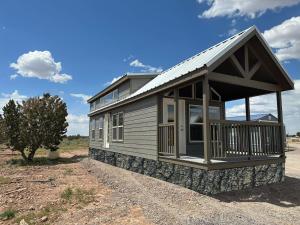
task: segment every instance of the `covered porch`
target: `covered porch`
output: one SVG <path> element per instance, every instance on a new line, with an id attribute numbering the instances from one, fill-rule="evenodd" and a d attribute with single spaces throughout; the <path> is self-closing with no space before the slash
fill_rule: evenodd
<path id="1" fill-rule="evenodd" d="M 207 166 L 213 168 L 218 168 L 210 165 L 218 165 L 225 169 L 227 164 L 245 166 L 267 161 L 284 161 L 285 155 L 284 151 L 285 135 L 282 113 L 282 104 L 281 93 L 284 89 L 286 84 L 279 71 L 257 40 L 250 40 L 229 53 L 219 62 L 210 67 L 205 74 L 160 93 L 158 100 L 159 104 L 158 111 L 158 150 L 159 160 Z M 277 122 L 250 121 L 251 110 L 249 98 L 272 93 L 276 94 Z M 226 120 L 225 102 L 239 99 L 243 99 L 245 103 L 245 121 L 238 121 Z"/>

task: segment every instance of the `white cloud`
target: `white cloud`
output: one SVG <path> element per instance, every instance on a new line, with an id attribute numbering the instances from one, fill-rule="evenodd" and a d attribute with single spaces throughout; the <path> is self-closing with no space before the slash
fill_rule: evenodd
<path id="1" fill-rule="evenodd" d="M 141 62 L 137 59 L 136 59 L 131 62 L 130 63 L 129 65 L 133 67 L 140 68 L 141 68 L 141 72 L 148 72 L 159 73 L 163 71 L 161 67 L 154 67 L 150 65 L 146 65 Z"/>
<path id="2" fill-rule="evenodd" d="M 123 62 L 126 62 L 134 58 L 134 56 L 133 55 L 129 55 L 129 56 L 123 59 Z"/>
<path id="3" fill-rule="evenodd" d="M 19 90 L 15 90 L 15 91 L 9 94 L 5 93 L 1 93 L 0 102 L 0 113 L 2 113 L 2 109 L 8 102 L 8 101 L 12 99 L 20 103 L 24 100 L 28 98 L 27 96 L 23 95 L 22 95 L 17 91 Z"/>
<path id="4" fill-rule="evenodd" d="M 289 7 L 300 3 L 300 0 L 225 0 L 198 0 L 199 4 L 206 2 L 210 8 L 204 11 L 199 17 L 202 18 L 211 18 L 223 16 L 231 17 L 244 16 L 248 17 L 252 19 L 263 14 L 268 10 L 272 10 L 272 11 L 286 7 Z"/>
<path id="5" fill-rule="evenodd" d="M 56 83 L 65 83 L 73 78 L 72 76 L 67 74 L 61 73 L 62 67 L 60 62 L 55 62 L 54 59 L 49 51 L 31 51 L 22 55 L 18 58 L 16 63 L 10 63 L 10 67 L 16 70 L 18 75 L 25 77 L 32 77 L 36 78 L 49 80 Z"/>
<path id="6" fill-rule="evenodd" d="M 70 135 L 75 135 L 79 134 L 81 135 L 88 136 L 89 130 L 89 119 L 87 115 L 79 115 L 69 114 L 67 117 L 67 121 L 69 124 L 67 134 Z"/>
<path id="7" fill-rule="evenodd" d="M 12 80 L 14 80 L 19 76 L 17 74 L 14 74 L 10 76 L 11 81 Z"/>
<path id="8" fill-rule="evenodd" d="M 296 17 L 293 17 L 276 26 L 272 27 L 271 29 L 267 30 L 263 33 L 263 35 L 271 47 L 276 49 L 275 53 L 279 60 L 284 61 L 291 59 L 300 59 L 300 16 Z"/>
<path id="9" fill-rule="evenodd" d="M 232 36 L 238 33 L 240 31 L 238 29 L 234 28 L 230 29 L 228 32 L 228 36 Z"/>
<path id="10" fill-rule="evenodd" d="M 283 108 L 284 124 L 285 122 L 287 133 L 293 134 L 300 131 L 300 122 L 299 124 L 300 118 L 300 80 L 295 80 L 295 90 L 284 92 L 282 93 Z M 250 98 L 250 106 L 251 114 L 266 113 L 271 113 L 277 117 L 277 111 L 276 98 L 275 94 L 266 95 Z M 226 109 L 226 116 L 230 117 L 233 116 L 238 116 L 245 115 L 245 104 L 238 104 Z"/>
<path id="11" fill-rule="evenodd" d="M 107 86 L 112 84 L 119 80 L 119 79 L 123 77 L 124 76 L 119 76 L 112 79 L 112 80 L 105 83 L 104 86 Z"/>
<path id="12" fill-rule="evenodd" d="M 87 104 L 87 100 L 93 96 L 85 95 L 87 94 L 74 93 L 69 94 L 73 97 L 81 99 L 81 101 L 83 104 Z"/>

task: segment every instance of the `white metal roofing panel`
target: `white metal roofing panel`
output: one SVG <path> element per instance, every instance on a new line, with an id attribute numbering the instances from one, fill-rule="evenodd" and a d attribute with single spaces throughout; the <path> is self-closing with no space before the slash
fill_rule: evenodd
<path id="1" fill-rule="evenodd" d="M 201 68 L 206 65 L 208 67 L 217 60 L 230 49 L 239 42 L 250 33 L 257 28 L 253 26 L 221 42 L 207 49 L 188 59 L 183 61 L 167 70 L 164 71 L 156 77 L 150 81 L 138 90 L 127 97 L 121 100 L 114 102 L 94 111 L 90 112 L 90 114 L 116 104 L 124 101 L 133 97 L 149 91 L 153 89 L 169 82 L 177 78 L 185 75 L 197 69 Z"/>
<path id="2" fill-rule="evenodd" d="M 255 30 L 255 27 L 251 27 L 239 33 L 211 47 L 186 60 L 163 72 L 134 93 L 131 96 L 135 96 L 148 91 L 152 89 L 162 85 L 168 82 L 184 75 L 197 69 L 201 68 L 206 65 L 209 66 L 229 49 L 250 33 L 251 31 Z"/>

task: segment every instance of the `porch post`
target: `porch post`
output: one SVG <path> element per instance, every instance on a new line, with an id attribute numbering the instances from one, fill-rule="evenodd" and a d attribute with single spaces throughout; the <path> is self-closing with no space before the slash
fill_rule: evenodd
<path id="1" fill-rule="evenodd" d="M 246 97 L 245 100 L 246 116 L 246 121 L 250 121 L 251 120 L 250 115 L 250 104 L 249 97 Z"/>
<path id="2" fill-rule="evenodd" d="M 210 133 L 209 114 L 209 109 L 210 91 L 209 84 L 207 75 L 205 75 L 202 83 L 203 87 L 203 131 L 204 151 L 204 162 L 208 164 L 209 163 L 211 163 L 210 140 Z"/>
<path id="3" fill-rule="evenodd" d="M 250 102 L 249 97 L 246 97 L 245 100 L 245 105 L 246 117 L 246 121 L 250 121 L 251 120 L 250 107 Z M 248 160 L 252 159 L 251 158 L 252 153 L 251 148 L 252 144 L 251 143 L 251 131 L 249 127 L 247 127 L 248 139 L 248 146 L 246 146 L 248 149 Z"/>
<path id="4" fill-rule="evenodd" d="M 276 92 L 277 105 L 278 121 L 280 125 L 280 143 L 281 143 L 280 147 L 282 151 L 282 156 L 285 156 L 285 152 L 284 148 L 285 148 L 284 144 L 285 138 L 285 133 L 283 121 L 282 107 L 282 103 L 281 92 L 279 91 Z"/>
<path id="5" fill-rule="evenodd" d="M 178 158 L 179 158 L 179 137 L 178 132 L 179 128 L 178 130 L 179 125 L 178 120 L 179 122 L 179 117 L 178 113 L 179 111 L 178 94 L 179 96 L 178 92 L 178 88 L 175 88 L 174 91 L 174 96 L 175 108 L 174 113 L 175 113 L 174 130 L 174 137 L 175 135 L 174 139 L 175 151 L 175 157 Z"/>

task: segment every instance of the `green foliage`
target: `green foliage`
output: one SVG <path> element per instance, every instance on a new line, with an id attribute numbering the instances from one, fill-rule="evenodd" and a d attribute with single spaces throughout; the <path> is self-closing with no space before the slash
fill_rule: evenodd
<path id="1" fill-rule="evenodd" d="M 73 190 L 69 187 L 65 189 L 61 194 L 61 198 L 65 200 L 69 200 L 67 201 L 71 200 L 73 194 Z"/>
<path id="2" fill-rule="evenodd" d="M 42 101 L 43 107 L 44 109 L 42 121 L 43 121 L 42 127 L 43 129 L 43 147 L 51 151 L 56 151 L 66 132 L 67 132 L 67 128 L 68 124 L 66 120 L 67 115 L 68 115 L 67 111 L 67 107 L 65 103 L 57 96 L 51 96 L 48 94 L 44 94 Z"/>
<path id="3" fill-rule="evenodd" d="M 300 137 L 300 132 L 298 132 L 297 131 L 296 136 Z"/>
<path id="4" fill-rule="evenodd" d="M 8 177 L 0 176 L 0 185 L 7 184 L 11 182 L 11 179 Z"/>
<path id="5" fill-rule="evenodd" d="M 2 144 L 6 143 L 7 140 L 5 132 L 5 125 L 4 120 L 1 114 L 0 115 L 0 144 Z"/>
<path id="6" fill-rule="evenodd" d="M 16 211 L 11 209 L 7 209 L 9 210 L 5 210 L 4 212 L 0 213 L 0 219 L 3 220 L 9 220 L 15 217 L 16 213 Z"/>
<path id="7" fill-rule="evenodd" d="M 25 142 L 21 134 L 21 119 L 22 121 L 21 107 L 19 104 L 14 102 L 14 100 L 10 100 L 3 108 L 3 117 L 4 117 L 3 121 L 5 133 L 5 135 L 7 139 L 8 144 L 13 150 L 20 151 L 24 156 L 24 150 L 26 146 Z"/>
<path id="8" fill-rule="evenodd" d="M 61 198 L 69 202 L 85 205 L 86 205 L 94 201 L 95 197 L 95 194 L 93 189 L 88 190 L 84 190 L 80 188 L 76 188 L 72 189 L 73 188 L 67 187 L 61 194 Z"/>
<path id="9" fill-rule="evenodd" d="M 68 123 L 66 122 L 67 112 L 66 104 L 57 96 L 52 96 L 49 94 L 44 94 L 43 97 L 38 97 L 30 98 L 22 103 L 22 105 L 17 104 L 12 100 L 3 108 L 6 134 L 8 140 L 8 144 L 13 150 L 21 152 L 23 158 L 28 161 L 32 161 L 38 148 L 44 148 L 53 151 L 57 150 L 59 145 L 63 138 L 67 130 Z"/>

